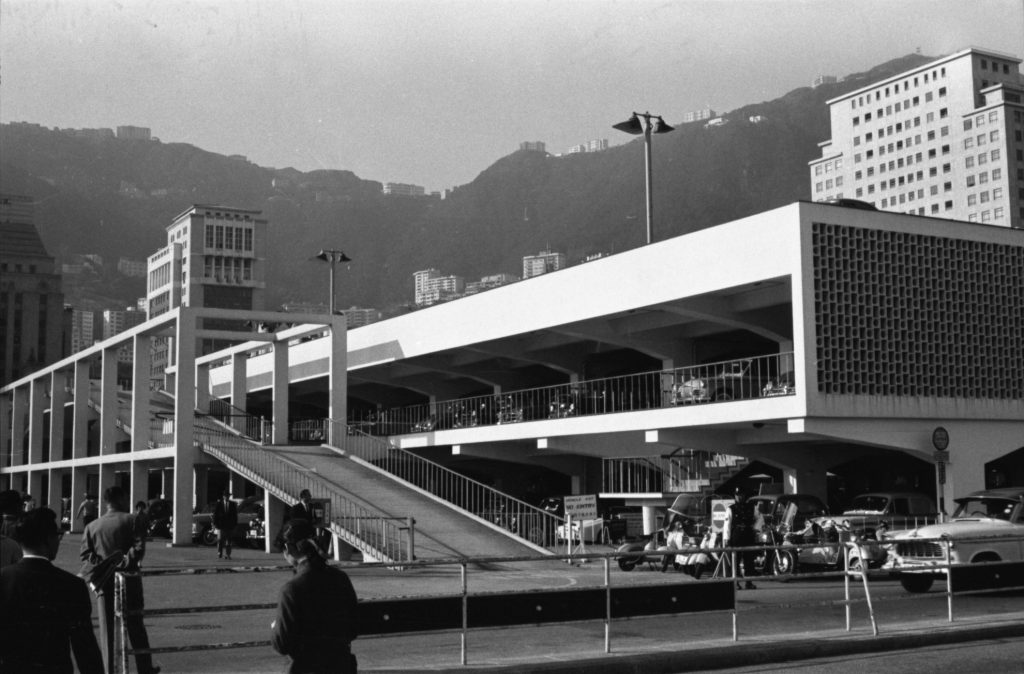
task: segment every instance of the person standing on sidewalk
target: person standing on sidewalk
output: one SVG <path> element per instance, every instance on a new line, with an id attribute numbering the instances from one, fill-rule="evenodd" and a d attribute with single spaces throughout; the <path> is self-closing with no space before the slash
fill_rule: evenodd
<path id="1" fill-rule="evenodd" d="M 142 615 L 130 613 L 144 609 L 142 579 L 138 572 L 145 550 L 144 532 L 138 530 L 134 516 L 127 511 L 128 501 L 126 494 L 119 486 L 112 486 L 104 491 L 103 498 L 106 512 L 87 526 L 81 544 L 80 554 L 83 564 L 80 574 L 83 578 L 90 578 L 95 567 L 108 558 L 119 554 L 122 558 L 119 567 L 124 572 L 125 586 L 125 609 L 129 612 L 125 617 L 127 631 L 133 649 L 149 649 L 149 641 Z M 110 574 L 100 587 L 96 588 L 100 630 L 101 645 L 106 671 L 113 674 L 117 664 L 114 655 L 114 606 L 115 574 Z M 161 669 L 152 665 L 152 657 L 148 652 L 135 655 L 138 674 L 156 674 Z"/>
<path id="2" fill-rule="evenodd" d="M 0 672 L 45 672 L 53 674 L 71 674 L 76 670 L 71 657 L 82 674 L 103 674 L 103 662 L 91 622 L 91 602 L 87 586 L 81 579 L 53 565 L 52 561 L 57 555 L 62 535 L 54 510 L 44 507 L 25 514 L 17 526 L 17 535 L 25 555 L 18 563 L 4 568 L 0 574 Z"/>
<path id="3" fill-rule="evenodd" d="M 295 576 L 284 585 L 281 592 L 275 620 L 271 623 L 273 648 L 279 653 L 291 657 L 288 674 L 357 674 L 357 661 L 351 650 L 351 642 L 357 637 L 357 597 L 349 577 L 339 568 L 330 566 L 322 556 L 315 538 L 315 528 L 306 519 L 294 518 L 283 529 L 284 557 L 295 569 Z"/>
<path id="4" fill-rule="evenodd" d="M 230 490 L 224 490 L 222 497 L 215 506 L 213 514 L 213 526 L 217 530 L 218 540 L 217 546 L 219 559 L 225 557 L 230 560 L 231 556 L 232 537 L 238 524 L 238 516 L 237 505 L 231 499 Z"/>
<path id="5" fill-rule="evenodd" d="M 735 492 L 735 502 L 728 507 L 724 523 L 723 538 L 725 547 L 751 547 L 757 545 L 757 534 L 760 527 L 759 516 L 755 504 L 749 501 L 747 492 L 738 487 Z M 755 560 L 757 556 L 757 550 L 746 550 L 737 554 L 738 559 L 742 561 L 742 576 L 746 579 L 744 585 L 746 589 L 756 589 L 754 583 L 749 579 L 755 575 Z M 736 576 L 741 575 L 737 567 Z"/>

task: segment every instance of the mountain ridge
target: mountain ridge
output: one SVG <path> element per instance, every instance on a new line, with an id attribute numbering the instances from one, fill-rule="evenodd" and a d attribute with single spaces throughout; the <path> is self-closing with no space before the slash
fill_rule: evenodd
<path id="1" fill-rule="evenodd" d="M 382 185 L 341 169 L 302 172 L 292 168 L 267 168 L 182 143 L 83 138 L 29 124 L 0 124 L 0 188 L 4 193 L 31 195 L 36 201 L 36 223 L 48 251 L 61 260 L 76 252 L 144 259 L 166 243 L 165 230 L 175 215 L 200 202 L 262 211 L 269 222 L 268 309 L 287 301 L 326 302 L 327 267 L 310 259 L 321 248 L 343 248 L 354 260 L 338 273 L 338 306 L 400 307 L 412 301 L 412 272 L 432 267 L 473 280 L 490 273 L 521 273 L 521 257 L 548 248 L 566 253 L 571 264 L 590 254 L 621 252 L 645 243 L 645 194 L 642 138 L 598 152 L 559 156 L 523 149 L 500 158 L 445 199 L 383 196 Z M 801 87 L 772 100 L 747 105 L 722 115 L 727 124 L 708 128 L 701 124 L 680 124 L 673 133 L 657 136 L 652 144 L 656 240 L 684 234 L 810 197 L 807 163 L 821 154 L 817 145 L 830 137 L 828 100 L 934 59 L 913 53 L 818 88 Z M 135 302 L 120 289 L 111 306 Z"/>

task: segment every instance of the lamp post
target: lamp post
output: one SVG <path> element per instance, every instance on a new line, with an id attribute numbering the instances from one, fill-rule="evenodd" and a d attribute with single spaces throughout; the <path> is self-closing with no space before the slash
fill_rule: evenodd
<path id="1" fill-rule="evenodd" d="M 653 115 L 649 112 L 641 113 L 634 112 L 629 120 L 613 125 L 615 129 L 634 135 L 643 134 L 645 147 L 646 187 L 646 241 L 649 245 L 653 240 L 653 214 L 651 133 L 665 133 L 675 130 L 670 125 L 666 124 L 660 115 Z M 645 119 L 643 124 L 639 118 Z M 651 121 L 657 119 L 657 124 Z"/>
<path id="2" fill-rule="evenodd" d="M 332 316 L 335 312 L 335 267 L 336 263 L 350 262 L 352 260 L 343 251 L 332 249 L 321 249 L 314 259 L 319 259 L 330 263 L 330 276 L 329 281 L 330 285 L 329 302 L 329 311 Z"/>

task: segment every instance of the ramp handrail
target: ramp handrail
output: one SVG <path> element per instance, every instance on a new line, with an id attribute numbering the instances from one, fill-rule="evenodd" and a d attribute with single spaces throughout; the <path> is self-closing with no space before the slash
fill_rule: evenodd
<path id="1" fill-rule="evenodd" d="M 207 415 L 197 412 L 194 425 L 195 445 L 278 498 L 286 502 L 296 502 L 301 489 L 310 487 L 310 471 L 288 461 L 266 448 L 242 436 L 235 430 Z M 407 532 L 400 522 L 404 522 L 362 506 L 346 496 L 341 490 L 322 482 L 314 490 L 319 498 L 323 493 L 331 500 L 330 529 L 342 540 L 358 549 L 368 558 L 384 562 L 392 562 L 412 558 Z"/>
<path id="2" fill-rule="evenodd" d="M 342 421 L 327 419 L 327 438 L 332 445 L 373 465 L 455 506 L 501 527 L 518 537 L 540 546 L 549 546 L 554 544 L 558 526 L 563 523 L 560 517 L 413 453 L 397 447 L 382 439 L 362 432 Z"/>

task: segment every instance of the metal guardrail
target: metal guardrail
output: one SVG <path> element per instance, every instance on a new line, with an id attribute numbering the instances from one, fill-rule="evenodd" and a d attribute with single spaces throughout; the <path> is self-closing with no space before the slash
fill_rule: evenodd
<path id="1" fill-rule="evenodd" d="M 472 629 L 536 625 L 543 614 L 542 622 L 557 624 L 583 620 L 604 622 L 604 653 L 612 653 L 612 627 L 616 620 L 665 614 L 694 613 L 731 613 L 733 643 L 740 640 L 738 591 L 737 556 L 746 550 L 793 549 L 789 545 L 748 548 L 693 548 L 648 550 L 642 554 L 653 557 L 701 552 L 712 553 L 719 559 L 714 573 L 699 580 L 617 588 L 612 586 L 610 569 L 613 559 L 636 556 L 636 551 L 566 555 L 565 562 L 603 561 L 603 584 L 592 588 L 538 592 L 530 589 L 504 593 L 468 593 L 468 573 L 485 573 L 496 564 L 549 561 L 550 557 L 531 556 L 420 560 L 386 565 L 406 568 L 459 565 L 461 585 L 459 594 L 377 599 L 359 602 L 361 638 L 392 637 L 403 634 L 441 632 L 461 632 L 460 664 L 467 664 L 467 632 Z M 851 569 L 847 564 L 840 570 L 800 575 L 804 577 L 843 578 L 842 599 L 823 601 L 817 597 L 806 599 L 806 605 L 840 605 L 845 607 L 846 632 L 852 631 L 852 606 L 866 603 L 873 637 L 880 636 L 871 593 L 870 577 L 889 576 L 888 572 Z M 144 651 L 152 654 L 190 652 L 219 649 L 269 647 L 269 640 L 132 649 L 127 647 L 123 574 L 116 573 L 115 618 L 117 661 L 127 673 L 128 656 Z M 989 577 L 997 578 L 1001 569 L 1017 569 L 1017 579 L 1024 578 L 1024 562 L 993 562 L 969 564 L 949 564 L 948 539 L 929 539 L 946 545 L 946 558 L 936 570 L 943 571 L 949 580 L 960 570 L 990 571 Z M 213 606 L 172 607 L 136 611 L 143 615 L 174 615 L 198 613 L 274 610 L 277 605 L 269 602 Z M 270 566 L 143 570 L 141 576 L 186 577 L 196 574 L 262 572 L 291 569 L 287 566 Z M 1024 580 L 1012 585 L 1001 583 L 998 587 L 957 591 L 947 582 L 948 622 L 954 622 L 953 595 L 1024 590 Z M 860 579 L 865 598 L 852 597 L 851 582 Z M 789 580 L 793 577 L 758 576 L 758 581 Z M 470 614 L 471 610 L 490 615 L 484 621 Z M 756 611 L 773 606 L 759 601 Z M 500 610 L 486 609 L 495 602 L 504 607 Z M 792 608 L 801 604 L 789 602 L 781 606 Z M 761 622 L 752 619 L 750 632 Z M 857 547 L 857 542 L 845 542 L 847 548 Z M 382 619 L 375 619 L 375 612 L 384 614 Z M 366 564 L 370 569 L 384 564 Z M 1013 538 L 1024 543 L 1024 537 Z"/>
<path id="2" fill-rule="evenodd" d="M 310 486 L 309 471 L 288 461 L 211 418 L 197 413 L 194 430 L 196 445 L 251 481 L 286 502 L 296 501 L 301 490 Z M 412 558 L 412 534 L 401 520 L 371 510 L 353 501 L 340 490 L 321 483 L 316 489 L 319 498 L 326 496 L 331 503 L 330 520 L 331 530 L 342 540 L 362 551 L 366 555 L 388 563 Z"/>
<path id="3" fill-rule="evenodd" d="M 323 421 L 322 431 L 312 422 L 301 422 L 295 434 L 322 433 L 330 444 L 378 468 L 463 510 L 503 528 L 518 537 L 537 545 L 548 546 L 554 544 L 557 527 L 563 522 L 557 516 L 406 450 L 398 448 L 379 438 L 369 435 L 342 422 L 328 419 Z"/>
<path id="4" fill-rule="evenodd" d="M 379 410 L 352 410 L 348 424 L 370 435 L 397 435 L 487 425 L 497 425 L 529 421 L 647 410 L 677 406 L 796 395 L 793 374 L 794 353 L 776 354 L 563 384 Z"/>

